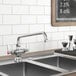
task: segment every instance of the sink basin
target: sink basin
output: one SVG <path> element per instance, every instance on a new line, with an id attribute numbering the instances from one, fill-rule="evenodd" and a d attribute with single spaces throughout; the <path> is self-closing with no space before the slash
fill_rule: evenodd
<path id="1" fill-rule="evenodd" d="M 26 68 L 27 66 L 26 72 L 26 76 L 52 76 L 52 75 L 61 73 L 61 72 L 50 69 L 50 70 L 43 67 L 42 67 L 35 65 L 27 63 L 27 64 Z"/>
<path id="2" fill-rule="evenodd" d="M 54 56 L 56 57 L 51 57 L 42 59 L 34 60 L 36 61 L 50 65 L 57 66 L 58 67 L 69 71 L 76 70 L 76 61 L 71 59 L 66 58 L 58 56 Z"/>

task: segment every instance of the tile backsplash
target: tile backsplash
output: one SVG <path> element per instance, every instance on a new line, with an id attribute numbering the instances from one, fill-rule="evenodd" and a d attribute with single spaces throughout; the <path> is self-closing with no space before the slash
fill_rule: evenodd
<path id="1" fill-rule="evenodd" d="M 22 45 L 20 46 L 27 48 L 32 52 L 34 51 L 45 50 L 45 49 L 47 50 L 53 48 L 60 48 L 62 47 L 61 42 L 65 40 L 68 40 L 68 36 L 69 34 L 73 34 L 75 38 L 76 34 L 75 35 L 76 30 L 76 27 L 74 26 L 75 27 L 70 26 L 66 27 L 52 27 L 51 24 L 51 0 L 0 0 L 0 55 L 7 55 L 7 51 L 13 50 L 17 47 L 15 47 L 17 39 L 18 36 L 27 34 L 32 33 L 34 33 L 44 31 L 46 32 L 48 37 L 48 41 L 45 43 L 43 43 L 43 36 L 37 36 L 25 38 L 21 39 L 21 43 Z"/>

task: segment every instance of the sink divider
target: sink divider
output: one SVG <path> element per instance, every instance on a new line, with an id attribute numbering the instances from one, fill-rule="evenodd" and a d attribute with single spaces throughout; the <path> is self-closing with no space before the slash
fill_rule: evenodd
<path id="1" fill-rule="evenodd" d="M 59 57 L 57 57 L 57 67 L 59 67 Z"/>
<path id="2" fill-rule="evenodd" d="M 26 62 L 36 65 L 42 67 L 52 70 L 58 71 L 61 72 L 68 72 L 68 70 L 63 69 L 55 66 L 46 64 L 36 61 L 30 60 L 26 60 Z"/>

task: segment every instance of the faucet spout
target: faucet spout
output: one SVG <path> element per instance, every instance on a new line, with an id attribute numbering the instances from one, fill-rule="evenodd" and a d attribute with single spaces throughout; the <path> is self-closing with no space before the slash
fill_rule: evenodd
<path id="1" fill-rule="evenodd" d="M 48 41 L 47 40 L 47 35 L 44 31 L 43 33 L 44 37 L 44 42 Z"/>
<path id="2" fill-rule="evenodd" d="M 44 37 L 44 42 L 46 42 L 47 38 L 47 34 L 45 32 L 41 32 L 39 33 L 28 34 L 26 35 L 20 36 L 17 38 L 17 42 L 16 46 L 19 47 L 20 47 L 20 39 L 26 37 L 39 35 L 43 35 Z"/>

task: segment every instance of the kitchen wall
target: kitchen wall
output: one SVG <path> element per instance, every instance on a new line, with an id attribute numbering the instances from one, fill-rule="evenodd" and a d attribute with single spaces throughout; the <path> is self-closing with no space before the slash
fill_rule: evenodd
<path id="1" fill-rule="evenodd" d="M 29 49 L 30 51 L 30 52 L 42 50 L 46 50 L 54 48 L 60 48 L 62 47 L 61 42 L 65 40 L 68 40 L 68 36 L 69 34 L 73 34 L 75 38 L 76 34 L 76 28 L 75 26 L 71 27 L 73 26 L 63 27 L 52 27 L 51 24 L 51 0 L 0 0 L 0 55 L 7 55 L 7 51 L 8 51 L 12 50 L 16 48 L 15 46 L 17 39 L 18 36 L 27 34 L 32 33 L 34 33 L 44 31 L 46 32 L 48 37 L 48 40 L 45 44 L 43 41 L 43 36 L 37 36 L 25 38 L 21 39 L 21 44 L 22 44 L 21 46 Z"/>

